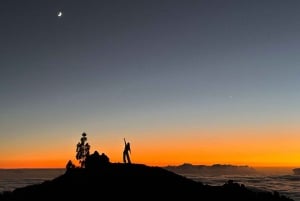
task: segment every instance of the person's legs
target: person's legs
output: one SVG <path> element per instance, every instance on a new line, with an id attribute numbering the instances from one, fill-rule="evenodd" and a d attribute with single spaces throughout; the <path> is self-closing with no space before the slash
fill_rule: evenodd
<path id="1" fill-rule="evenodd" d="M 130 165 L 131 162 L 129 154 L 127 152 L 126 157 L 127 157 L 127 161 Z"/>
<path id="2" fill-rule="evenodd" d="M 126 154 L 127 153 L 123 152 L 123 162 L 126 163 Z"/>

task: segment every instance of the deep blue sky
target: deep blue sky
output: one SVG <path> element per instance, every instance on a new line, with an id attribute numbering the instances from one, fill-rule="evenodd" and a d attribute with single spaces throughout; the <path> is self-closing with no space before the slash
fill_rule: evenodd
<path id="1" fill-rule="evenodd" d="M 77 140 L 82 131 L 105 138 L 112 137 L 122 139 L 124 134 L 133 139 L 148 137 L 142 131 L 153 130 L 153 138 L 160 140 L 163 131 L 205 128 L 229 128 L 233 127 L 258 128 L 263 125 L 290 124 L 299 125 L 300 77 L 300 1 L 231 0 L 223 1 L 208 0 L 204 1 L 126 0 L 90 1 L 86 0 L 70 1 L 54 0 L 42 1 L 2 0 L 0 4 L 0 133 L 1 140 L 0 146 L 7 153 L 8 147 L 29 139 L 38 138 L 39 145 L 43 141 L 63 134 Z M 63 11 L 63 17 L 57 17 L 57 11 Z"/>

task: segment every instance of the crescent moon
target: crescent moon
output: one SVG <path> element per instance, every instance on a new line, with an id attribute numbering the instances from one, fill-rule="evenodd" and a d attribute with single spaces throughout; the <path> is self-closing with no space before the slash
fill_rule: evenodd
<path id="1" fill-rule="evenodd" d="M 57 15 L 58 17 L 62 17 L 62 12 L 60 10 Z"/>

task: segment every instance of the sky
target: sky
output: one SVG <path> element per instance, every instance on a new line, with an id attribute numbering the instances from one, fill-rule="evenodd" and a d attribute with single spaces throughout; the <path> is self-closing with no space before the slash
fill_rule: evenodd
<path id="1" fill-rule="evenodd" d="M 300 167 L 300 5 L 300 1 L 254 0 L 197 0 L 75 0 L 1 0 L 0 8 L 0 168 L 65 167 L 68 160 L 76 161 L 76 146 L 85 131 L 92 153 L 96 151 L 107 154 L 111 162 L 122 162 L 123 138 L 131 143 L 131 162 L 155 166 L 176 165 L 186 163 L 210 165 L 215 164 L 225 164 L 259 166 L 281 166 Z"/>

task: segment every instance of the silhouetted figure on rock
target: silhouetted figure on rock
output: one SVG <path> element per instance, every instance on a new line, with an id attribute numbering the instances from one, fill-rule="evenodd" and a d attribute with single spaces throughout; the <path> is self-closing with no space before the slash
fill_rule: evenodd
<path id="1" fill-rule="evenodd" d="M 124 147 L 123 156 L 123 162 L 126 163 L 131 164 L 131 162 L 130 158 L 129 153 L 131 154 L 131 151 L 130 144 L 128 141 L 127 143 L 124 137 L 124 143 L 125 143 Z"/>
<path id="2" fill-rule="evenodd" d="M 66 165 L 66 168 L 67 170 L 73 168 L 75 168 L 75 166 L 70 159 Z"/>

